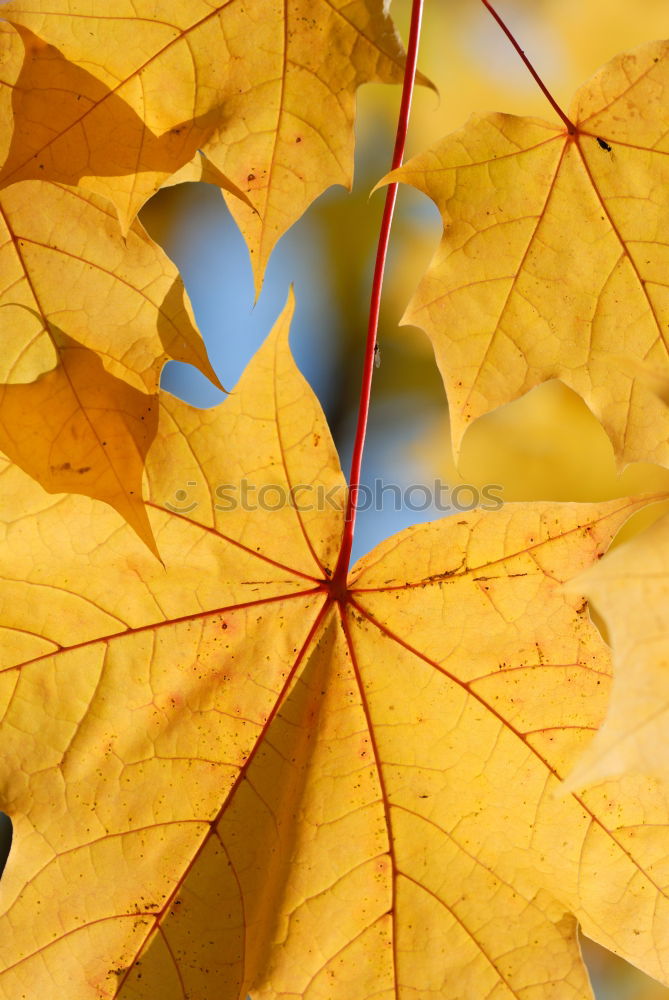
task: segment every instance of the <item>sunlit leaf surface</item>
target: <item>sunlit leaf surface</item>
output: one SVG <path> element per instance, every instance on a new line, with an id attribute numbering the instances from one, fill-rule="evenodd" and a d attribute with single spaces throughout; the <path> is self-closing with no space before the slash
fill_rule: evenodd
<path id="1" fill-rule="evenodd" d="M 201 149 L 226 179 L 225 188 L 244 192 L 254 209 L 233 197 L 229 204 L 247 239 L 258 285 L 274 243 L 324 189 L 333 183 L 351 184 L 355 91 L 365 81 L 401 82 L 403 51 L 382 0 L 290 0 L 286 5 L 267 0 L 225 2 L 156 0 L 96 0 L 83 6 L 76 0 L 17 0 L 2 7 L 2 14 L 17 30 L 26 49 L 23 61 L 18 54 L 21 44 L 10 25 L 4 25 L 4 79 L 11 89 L 15 128 L 2 178 L 6 182 L 38 177 L 82 185 L 113 199 L 126 226 L 149 195 Z"/>
<path id="2" fill-rule="evenodd" d="M 649 363 L 661 374 L 669 373 L 667 263 L 669 259 L 669 211 L 665 195 L 669 180 L 669 42 L 654 42 L 615 58 L 578 91 L 569 114 L 577 130 L 572 136 L 559 118 L 553 123 L 501 114 L 473 116 L 465 127 L 418 156 L 393 175 L 429 194 L 441 209 L 445 227 L 442 242 L 404 317 L 430 335 L 449 397 L 455 449 L 470 421 L 548 379 L 558 378 L 581 395 L 606 427 L 620 461 L 669 461 L 665 409 L 650 388 L 627 368 L 626 357 Z"/>
<path id="3" fill-rule="evenodd" d="M 347 592 L 335 601 L 328 586 L 341 541 L 343 480 L 322 413 L 287 352 L 288 308 L 232 395 L 215 410 L 199 411 L 167 398 L 149 463 L 151 522 L 165 566 L 159 565 L 109 510 L 82 497 L 50 498 L 12 465 L 1 480 L 11 513 L 3 546 L 0 807 L 12 817 L 15 841 L 1 884 L 0 989 L 13 999 L 53 995 L 54 988 L 79 998 L 313 998 L 587 998 L 591 995 L 576 940 L 577 920 L 588 934 L 667 982 L 668 867 L 656 833 L 669 822 L 666 789 L 646 779 L 628 777 L 564 796 L 560 783 L 603 718 L 609 687 L 608 656 L 580 595 L 565 595 L 561 584 L 594 562 L 636 503 L 625 499 L 597 505 L 519 504 L 491 513 L 478 511 L 410 529 L 384 543 L 353 569 Z"/>

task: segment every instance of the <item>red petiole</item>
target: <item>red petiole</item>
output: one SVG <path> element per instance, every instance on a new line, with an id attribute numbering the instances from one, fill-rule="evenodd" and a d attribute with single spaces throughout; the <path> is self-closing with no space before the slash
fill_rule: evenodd
<path id="1" fill-rule="evenodd" d="M 397 193 L 397 183 L 392 183 L 387 186 L 385 205 L 380 229 L 370 301 L 366 346 L 357 424 L 351 465 L 345 522 L 340 553 L 331 583 L 331 592 L 337 599 L 345 593 L 355 526 L 357 494 L 360 486 L 361 468 L 369 411 L 372 379 L 375 366 L 375 357 L 382 287 L 390 233 Z M 391 167 L 392 171 L 402 165 L 416 71 L 417 57 L 423 6 L 423 0 L 413 0 L 411 20 L 401 102 Z"/>
<path id="2" fill-rule="evenodd" d="M 562 110 L 553 97 L 541 79 L 510 30 L 496 11 L 487 0 L 481 0 L 481 1 L 510 41 L 535 81 L 555 111 L 567 127 L 568 134 L 573 135 L 577 132 L 577 128 Z"/>

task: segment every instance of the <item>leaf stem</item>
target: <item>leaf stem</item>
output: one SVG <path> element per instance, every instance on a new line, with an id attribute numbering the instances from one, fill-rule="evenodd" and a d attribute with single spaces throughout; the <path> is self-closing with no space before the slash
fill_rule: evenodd
<path id="1" fill-rule="evenodd" d="M 567 127 L 568 134 L 573 135 L 577 132 L 577 128 L 562 110 L 553 97 L 541 79 L 510 30 L 499 15 L 487 0 L 480 0 L 484 5 L 511 42 L 535 81 L 555 111 Z"/>
<path id="2" fill-rule="evenodd" d="M 380 308 L 381 295 L 391 227 L 397 194 L 397 183 L 392 183 L 387 186 L 385 205 L 379 235 L 370 302 L 364 363 L 357 424 L 351 464 L 344 531 L 338 560 L 331 583 L 331 593 L 338 600 L 345 592 L 355 527 L 357 494 L 359 490 L 363 452 L 368 420 Z M 412 0 L 412 10 L 401 102 L 397 126 L 391 171 L 402 165 L 414 85 L 423 6 L 423 0 Z"/>

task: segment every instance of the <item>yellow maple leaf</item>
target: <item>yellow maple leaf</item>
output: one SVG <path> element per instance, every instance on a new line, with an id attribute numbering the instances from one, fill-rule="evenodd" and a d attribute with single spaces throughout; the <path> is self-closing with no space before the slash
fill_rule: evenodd
<path id="1" fill-rule="evenodd" d="M 661 785 L 633 776 L 564 796 L 559 783 L 602 718 L 609 685 L 608 655 L 580 596 L 565 595 L 561 583 L 594 561 L 636 502 L 625 499 L 598 505 L 523 504 L 489 514 L 479 511 L 410 529 L 384 543 L 353 569 L 347 592 L 336 600 L 328 587 L 342 538 L 344 482 L 324 417 L 287 351 L 289 306 L 233 394 L 215 410 L 198 411 L 168 397 L 148 464 L 151 520 L 166 566 L 158 565 L 109 510 L 82 497 L 48 498 L 13 465 L 1 474 L 11 516 L 2 550 L 3 668 L 0 674 L 0 805 L 14 820 L 13 848 L 0 886 L 0 989 L 6 997 L 139 998 L 198 996 L 348 1000 L 353 998 L 592 997 L 577 944 L 577 926 L 659 978 L 669 981 L 667 871 L 653 839 L 636 836 L 639 817 L 662 826 L 669 823 L 669 797 Z"/>
<path id="2" fill-rule="evenodd" d="M 0 192 L 0 244 L 1 248 L 0 320 L 4 340 L 0 373 L 0 449 L 51 492 L 79 492 L 112 504 L 152 548 L 154 543 L 141 496 L 141 482 L 145 456 L 157 428 L 157 394 L 162 366 L 169 358 L 193 364 L 219 387 L 175 267 L 137 222 L 122 239 L 112 208 L 104 198 L 46 182 L 26 181 Z"/>
<path id="3" fill-rule="evenodd" d="M 615 776 L 631 771 L 667 777 L 665 753 L 669 715 L 669 515 L 664 515 L 642 533 L 634 537 L 578 578 L 575 585 L 592 600 L 595 608 L 605 621 L 611 645 L 615 669 L 610 704 L 603 724 L 570 777 L 568 786 L 575 787 L 604 777 Z"/>
<path id="4" fill-rule="evenodd" d="M 200 149 L 226 178 L 228 191 L 243 191 L 253 208 L 234 197 L 228 202 L 249 244 L 257 285 L 275 242 L 325 188 L 336 183 L 351 185 L 355 89 L 364 81 L 401 82 L 403 69 L 403 51 L 382 0 L 292 0 L 284 6 L 265 0 L 251 4 L 192 0 L 187 4 L 141 0 L 130 7 L 122 0 L 96 0 L 85 9 L 70 0 L 48 3 L 17 0 L 3 6 L 3 15 L 21 34 L 26 56 L 13 84 L 14 135 L 1 179 L 6 182 L 42 176 L 70 184 L 79 182 L 114 201 L 126 226 L 149 196 Z M 8 25 L 4 25 L 4 44 L 16 64 L 16 39 Z"/>
<path id="5" fill-rule="evenodd" d="M 442 242 L 403 318 L 424 328 L 432 341 L 450 402 L 454 447 L 458 452 L 464 431 L 472 420 L 546 380 L 557 377 L 583 397 L 609 434 L 620 462 L 669 460 L 665 410 L 653 392 L 620 362 L 623 355 L 645 361 L 665 376 L 669 371 L 666 333 L 669 320 L 666 274 L 668 209 L 663 193 L 669 183 L 669 42 L 652 42 L 612 60 L 578 91 L 569 115 L 576 129 L 570 136 L 565 125 L 501 114 L 474 115 L 466 126 L 388 177 L 409 183 L 428 194 L 441 209 L 445 227 Z"/>

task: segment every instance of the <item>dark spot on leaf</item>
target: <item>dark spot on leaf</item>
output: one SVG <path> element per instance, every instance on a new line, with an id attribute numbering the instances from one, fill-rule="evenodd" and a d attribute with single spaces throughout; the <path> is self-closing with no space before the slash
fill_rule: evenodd
<path id="1" fill-rule="evenodd" d="M 13 834 L 13 826 L 10 817 L 0 811 L 0 877 L 1 877 L 11 850 Z"/>

